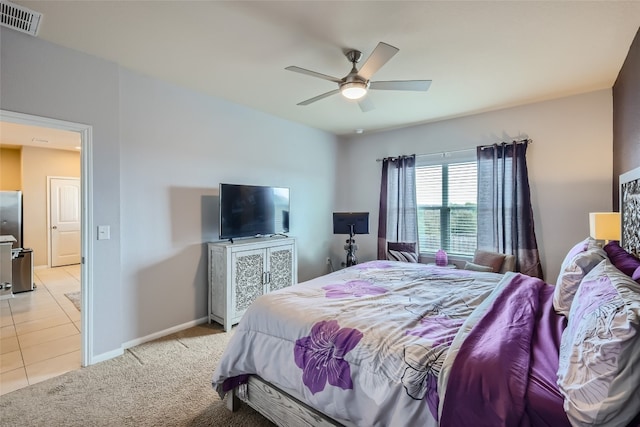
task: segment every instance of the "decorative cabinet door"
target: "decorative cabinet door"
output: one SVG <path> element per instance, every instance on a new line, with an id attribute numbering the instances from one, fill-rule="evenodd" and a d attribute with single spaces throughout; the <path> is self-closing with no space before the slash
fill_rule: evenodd
<path id="1" fill-rule="evenodd" d="M 268 269 L 270 278 L 269 279 L 269 291 L 282 289 L 293 285 L 293 245 L 271 248 L 269 251 L 269 265 Z"/>
<path id="2" fill-rule="evenodd" d="M 273 290 L 277 290 L 294 285 L 297 281 L 297 256 L 294 238 L 257 238 L 233 243 L 229 242 L 208 243 L 209 255 L 209 268 L 208 277 L 209 281 L 208 298 L 209 322 L 214 321 L 219 323 L 223 326 L 225 331 L 229 331 L 233 325 L 238 323 L 245 312 L 258 297 Z"/>
<path id="3" fill-rule="evenodd" d="M 266 252 L 262 249 L 258 249 L 246 251 L 235 252 L 232 257 L 232 306 L 236 315 L 240 314 L 246 310 L 253 301 L 264 293 L 264 284 L 263 282 L 266 263 Z"/>

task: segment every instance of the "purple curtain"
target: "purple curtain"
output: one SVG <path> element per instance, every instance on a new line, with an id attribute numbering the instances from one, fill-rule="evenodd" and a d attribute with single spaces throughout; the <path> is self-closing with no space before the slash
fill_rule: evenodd
<path id="1" fill-rule="evenodd" d="M 526 160 L 527 141 L 515 141 L 511 143 L 496 144 L 477 148 L 478 168 L 478 232 L 478 248 L 508 254 L 514 254 L 516 259 L 516 271 L 535 277 L 543 278 L 542 270 L 535 233 Z"/>
<path id="2" fill-rule="evenodd" d="M 382 162 L 382 172 L 380 196 L 378 234 L 378 259 L 383 260 L 387 258 L 387 242 L 415 242 L 417 247 L 418 238 L 416 193 L 415 182 L 415 155 L 392 158 L 385 158 Z"/>

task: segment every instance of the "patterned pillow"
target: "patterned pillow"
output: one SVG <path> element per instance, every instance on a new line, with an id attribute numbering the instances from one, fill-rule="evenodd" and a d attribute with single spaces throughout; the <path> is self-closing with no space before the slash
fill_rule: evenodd
<path id="1" fill-rule="evenodd" d="M 619 245 L 618 241 L 611 241 L 603 248 L 607 254 L 609 259 L 617 269 L 631 277 L 635 280 L 640 280 L 640 259 L 629 253 Z"/>
<path id="2" fill-rule="evenodd" d="M 417 253 L 416 248 L 416 243 L 414 242 L 387 242 L 387 249 L 390 250 L 408 252 Z"/>
<path id="3" fill-rule="evenodd" d="M 417 263 L 418 261 L 418 256 L 416 253 L 410 252 L 391 250 L 387 250 L 387 256 L 388 260 L 400 261 L 404 262 Z"/>
<path id="4" fill-rule="evenodd" d="M 419 257 L 416 248 L 416 242 L 387 242 L 387 259 L 390 260 L 417 263 Z"/>
<path id="5" fill-rule="evenodd" d="M 607 258 L 590 271 L 582 281 L 576 294 L 571 308 L 567 326 L 562 335 L 559 357 L 558 386 L 565 399 L 564 408 L 572 425 L 627 425 L 636 416 L 640 403 L 640 370 L 636 368 L 640 363 L 640 338 L 638 332 L 640 325 L 640 285 L 615 268 Z"/>
<path id="6" fill-rule="evenodd" d="M 606 252 L 597 245 L 595 240 L 589 237 L 583 241 L 578 243 L 569 251 L 562 264 L 554 291 L 553 302 L 554 309 L 558 313 L 568 317 L 573 299 L 580 283 L 585 276 L 589 272 L 604 259 L 607 257 Z"/>

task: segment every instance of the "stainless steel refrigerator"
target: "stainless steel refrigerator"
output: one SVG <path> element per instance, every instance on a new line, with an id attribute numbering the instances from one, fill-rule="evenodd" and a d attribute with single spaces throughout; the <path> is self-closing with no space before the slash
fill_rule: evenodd
<path id="1" fill-rule="evenodd" d="M 34 286 L 33 281 L 33 250 L 23 246 L 23 200 L 21 191 L 0 191 L 0 235 L 13 235 L 17 241 L 13 243 L 12 250 L 12 267 L 13 283 L 12 289 L 13 293 L 29 291 L 33 290 Z"/>

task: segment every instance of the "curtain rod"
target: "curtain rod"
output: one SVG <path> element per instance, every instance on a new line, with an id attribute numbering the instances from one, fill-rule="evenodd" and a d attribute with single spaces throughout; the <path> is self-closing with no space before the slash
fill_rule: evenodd
<path id="1" fill-rule="evenodd" d="M 440 156 L 445 157 L 448 155 L 456 153 L 475 151 L 477 148 L 467 148 L 469 149 L 464 149 L 449 151 L 436 152 L 432 153 L 416 154 L 415 157 L 420 157 L 440 155 Z M 524 139 L 520 140 L 515 140 L 511 142 L 503 142 L 499 145 L 505 145 L 513 143 L 518 143 L 516 144 L 523 143 L 531 144 L 534 142 L 530 139 Z M 486 148 L 493 146 L 497 144 L 492 144 L 490 145 L 480 146 L 480 149 L 483 150 Z M 403 156 L 396 156 L 387 158 L 394 160 Z M 375 162 L 380 162 L 385 159 L 377 158 Z"/>
<path id="2" fill-rule="evenodd" d="M 466 152 L 474 151 L 477 149 L 473 148 L 469 148 L 467 149 L 455 150 L 429 153 L 417 154 L 414 156 L 419 157 L 432 156 L 441 155 L 439 156 L 445 157 L 448 155 L 455 153 Z M 392 157 L 387 157 L 391 159 L 396 159 L 403 156 L 396 156 Z M 379 158 L 375 160 L 378 162 L 383 161 L 384 159 Z"/>
<path id="3" fill-rule="evenodd" d="M 496 145 L 502 145 L 517 144 L 526 144 L 528 145 L 533 143 L 532 139 L 526 138 L 524 139 L 518 140 L 514 140 L 510 142 L 503 142 L 499 144 L 491 144 L 478 147 L 482 150 L 492 147 Z"/>

